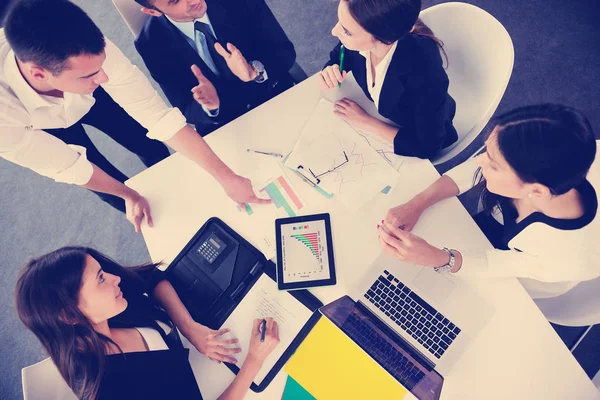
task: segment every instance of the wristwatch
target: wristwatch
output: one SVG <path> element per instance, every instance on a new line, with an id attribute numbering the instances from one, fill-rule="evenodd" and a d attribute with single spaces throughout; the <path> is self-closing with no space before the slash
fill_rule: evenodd
<path id="1" fill-rule="evenodd" d="M 259 61 L 255 60 L 250 63 L 252 68 L 258 73 L 257 77 L 253 81 L 257 83 L 263 83 L 266 79 L 266 73 L 264 65 Z"/>
<path id="2" fill-rule="evenodd" d="M 449 254 L 449 262 L 446 264 L 442 266 L 438 267 L 434 267 L 434 271 L 441 273 L 450 273 L 454 267 L 455 265 L 455 255 L 452 250 L 445 247 L 442 250 Z"/>

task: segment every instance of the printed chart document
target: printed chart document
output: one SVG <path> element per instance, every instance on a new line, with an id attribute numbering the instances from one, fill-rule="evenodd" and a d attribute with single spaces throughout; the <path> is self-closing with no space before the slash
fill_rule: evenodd
<path id="1" fill-rule="evenodd" d="M 394 122 L 380 115 L 373 101 L 369 100 L 356 81 L 351 71 L 345 78 L 340 88 L 325 93 L 326 98 L 334 103 L 339 100 L 346 98 L 353 100 L 363 108 L 370 115 L 390 125 L 397 126 Z M 406 157 L 394 153 L 393 144 L 381 138 L 375 134 L 370 132 L 354 128 L 373 149 L 392 166 L 395 170 L 399 169 Z"/>
<path id="2" fill-rule="evenodd" d="M 269 259 L 275 257 L 276 253 L 275 231 L 274 227 L 276 218 L 294 217 L 303 213 L 306 205 L 287 174 L 291 172 L 280 163 L 274 160 L 266 160 L 259 165 L 261 166 L 248 175 L 254 184 L 253 188 L 258 197 L 273 200 L 272 204 L 261 205 L 247 204 L 244 210 L 232 201 L 231 208 L 235 210 L 235 229 L 254 245 Z"/>
<path id="3" fill-rule="evenodd" d="M 235 355 L 238 361 L 236 365 L 241 368 L 248 354 L 249 345 L 254 319 L 271 317 L 278 323 L 280 342 L 266 360 L 254 380 L 255 384 L 259 385 L 276 363 L 312 315 L 311 311 L 298 300 L 286 291 L 278 291 L 276 282 L 269 277 L 263 274 L 225 322 L 222 328 L 230 328 L 232 336 L 238 338 L 243 351 Z"/>
<path id="4" fill-rule="evenodd" d="M 324 190 L 332 194 L 341 201 L 351 210 L 356 210 L 371 199 L 387 186 L 393 186 L 398 178 L 398 173 L 368 142 L 345 122 L 334 115 L 333 110 L 333 104 L 322 98 L 304 128 L 301 136 L 292 152 L 285 162 L 286 166 L 299 172 L 307 179 L 318 185 Z"/>

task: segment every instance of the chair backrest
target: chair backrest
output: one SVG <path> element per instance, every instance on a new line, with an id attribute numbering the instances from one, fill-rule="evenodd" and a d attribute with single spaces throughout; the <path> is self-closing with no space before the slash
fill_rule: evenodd
<path id="1" fill-rule="evenodd" d="M 49 357 L 47 359 L 22 369 L 22 384 L 24 400 L 77 400 L 76 396 L 63 379 L 55 365 Z"/>
<path id="2" fill-rule="evenodd" d="M 113 0 L 113 3 L 124 20 L 128 26 L 133 36 L 137 38 L 143 26 L 146 21 L 150 16 L 141 12 L 142 6 L 137 3 L 133 0 Z"/>
<path id="3" fill-rule="evenodd" d="M 596 278 L 591 280 L 582 282 L 564 294 L 556 297 L 534 300 L 546 318 L 553 323 L 565 326 L 575 326 L 579 327 L 600 324 L 600 278 Z"/>
<path id="4" fill-rule="evenodd" d="M 451 2 L 433 6 L 422 11 L 420 15 L 421 20 L 432 30 L 436 37 L 444 42 L 444 49 L 448 56 L 447 72 L 450 84 L 449 93 L 458 104 L 454 122 L 459 138 L 453 147 L 457 146 L 466 139 L 468 143 L 463 143 L 463 149 L 481 132 L 495 111 L 505 91 L 512 73 L 514 58 L 514 50 L 511 38 L 502 24 L 487 12 L 473 5 L 457 2 Z M 445 153 L 449 153 L 450 149 L 445 149 Z"/>

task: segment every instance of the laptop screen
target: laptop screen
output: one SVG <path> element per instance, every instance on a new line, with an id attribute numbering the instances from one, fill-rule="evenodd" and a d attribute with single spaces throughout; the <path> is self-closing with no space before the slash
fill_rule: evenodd
<path id="1" fill-rule="evenodd" d="M 391 375 L 404 386 L 420 399 L 437 399 L 444 379 L 434 370 L 434 366 L 430 361 L 423 357 L 397 334 L 360 303 L 355 303 L 349 296 L 345 296 L 321 308 L 321 312 Z"/>

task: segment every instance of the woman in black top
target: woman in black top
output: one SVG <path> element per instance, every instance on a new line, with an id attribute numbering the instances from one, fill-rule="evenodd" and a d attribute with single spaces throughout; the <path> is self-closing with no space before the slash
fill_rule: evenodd
<path id="1" fill-rule="evenodd" d="M 132 268 L 125 268 L 95 250 L 81 247 L 65 247 L 31 261 L 22 270 L 16 286 L 16 306 L 20 319 L 38 337 L 67 383 L 78 397 L 84 399 L 202 399 L 188 360 L 188 351 L 182 345 L 175 326 L 202 352 L 214 360 L 236 362 L 231 355 L 242 350 L 231 347 L 238 339 L 223 340 L 218 337 L 228 330 L 213 331 L 194 322 L 169 282 L 165 280 L 155 263 Z M 240 371 L 220 399 L 242 399 L 263 362 L 279 342 L 277 323 L 268 318 L 264 343 L 260 341 L 259 320 L 255 321 L 254 334 L 250 341 L 248 356 Z M 164 350 L 152 350 L 140 331 L 149 328 L 159 333 Z M 161 301 L 163 309 L 148 293 Z M 163 329 L 157 321 L 164 323 L 169 329 Z"/>
<path id="2" fill-rule="evenodd" d="M 440 52 L 443 44 L 433 34 L 431 30 L 418 19 L 421 6 L 421 0 L 341 0 L 338 9 L 338 22 L 331 32 L 341 41 L 330 54 L 330 59 L 320 74 L 320 85 L 322 90 L 335 89 L 351 70 L 357 82 L 368 98 L 374 102 L 380 114 L 393 122 L 398 126 L 385 123 L 371 116 L 350 99 L 342 99 L 335 104 L 335 114 L 357 128 L 372 132 L 392 143 L 396 154 L 426 158 L 432 158 L 441 150 L 457 141 L 457 134 L 452 122 L 456 107 L 454 100 L 448 94 L 449 81 L 443 67 Z M 340 47 L 343 43 L 345 48 L 342 74 L 340 72 Z"/>

